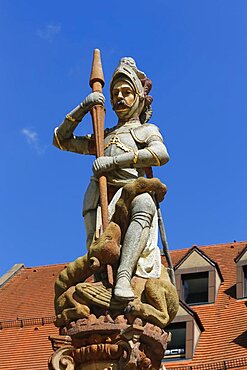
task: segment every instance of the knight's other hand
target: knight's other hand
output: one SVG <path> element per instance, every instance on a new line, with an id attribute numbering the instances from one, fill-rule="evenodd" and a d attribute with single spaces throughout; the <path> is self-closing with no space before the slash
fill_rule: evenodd
<path id="1" fill-rule="evenodd" d="M 98 105 L 104 105 L 105 101 L 105 98 L 103 94 L 98 92 L 94 92 L 90 94 L 89 94 L 80 105 L 86 111 L 90 111 L 93 106 Z"/>
<path id="2" fill-rule="evenodd" d="M 95 175 L 95 176 L 99 176 L 103 173 L 111 170 L 115 168 L 115 164 L 113 158 L 114 157 L 112 157 L 103 156 L 98 158 L 94 161 L 93 166 L 92 168 Z"/>

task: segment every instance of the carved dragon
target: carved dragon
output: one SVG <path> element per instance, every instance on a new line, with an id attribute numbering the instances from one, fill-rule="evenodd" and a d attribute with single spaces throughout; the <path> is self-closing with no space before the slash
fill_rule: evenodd
<path id="1" fill-rule="evenodd" d="M 166 192 L 166 187 L 157 179 L 151 179 L 139 178 L 134 182 L 124 187 L 121 198 L 117 202 L 116 209 L 111 222 L 105 231 L 100 237 L 92 243 L 88 253 L 72 262 L 61 272 L 56 281 L 55 286 L 55 295 L 56 323 L 58 327 L 65 326 L 71 321 L 83 318 L 88 318 L 93 311 L 100 307 L 111 313 L 113 316 L 124 312 L 129 322 L 133 321 L 136 317 L 163 328 L 171 322 L 175 316 L 178 309 L 178 298 L 176 289 L 171 283 L 166 268 L 162 266 L 162 270 L 160 278 L 156 279 L 152 278 L 148 279 L 141 278 L 134 276 L 131 283 L 136 297 L 133 301 L 126 303 L 118 301 L 114 298 L 111 287 L 106 287 L 101 283 L 85 282 L 89 277 L 96 273 L 103 272 L 108 264 L 112 266 L 114 271 L 116 271 L 120 255 L 120 240 L 122 239 L 128 224 L 129 214 L 128 209 L 131 202 L 137 194 L 154 191 L 160 202 L 163 199 Z"/>

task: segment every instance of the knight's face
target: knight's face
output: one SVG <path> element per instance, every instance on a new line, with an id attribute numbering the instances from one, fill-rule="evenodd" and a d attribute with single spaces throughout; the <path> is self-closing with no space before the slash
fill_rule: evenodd
<path id="1" fill-rule="evenodd" d="M 128 112 L 135 102 L 136 98 L 136 94 L 133 88 L 128 82 L 120 80 L 119 80 L 113 85 L 112 94 L 112 103 L 114 111 L 116 112 L 118 116 L 120 116 Z"/>

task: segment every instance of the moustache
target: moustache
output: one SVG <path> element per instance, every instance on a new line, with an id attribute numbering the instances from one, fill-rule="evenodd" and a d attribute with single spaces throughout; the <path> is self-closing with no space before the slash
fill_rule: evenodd
<path id="1" fill-rule="evenodd" d="M 129 108 L 129 105 L 123 100 L 121 100 L 117 102 L 113 105 L 113 109 L 115 110 L 119 110 L 122 109 Z"/>

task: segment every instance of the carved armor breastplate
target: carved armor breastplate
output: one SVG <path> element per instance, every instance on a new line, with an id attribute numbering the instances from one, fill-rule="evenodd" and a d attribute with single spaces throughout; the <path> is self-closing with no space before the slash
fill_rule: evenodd
<path id="1" fill-rule="evenodd" d="M 112 136 L 110 140 L 107 143 L 104 148 L 105 150 L 112 145 L 116 145 L 119 148 L 126 152 L 131 152 L 132 150 L 132 148 L 131 148 L 122 142 L 121 141 L 119 137 L 120 136 L 114 135 L 116 136 Z"/>
<path id="2" fill-rule="evenodd" d="M 108 134 L 105 138 L 105 146 L 104 148 L 106 157 L 107 156 L 113 156 L 121 154 L 125 152 L 134 152 L 139 149 L 138 148 L 137 144 L 131 133 L 131 129 L 133 128 L 133 125 L 129 125 L 129 127 L 125 126 L 123 126 L 114 130 Z"/>
<path id="3" fill-rule="evenodd" d="M 138 127 L 140 123 L 138 124 L 124 125 L 120 127 L 116 127 L 108 133 L 106 131 L 104 152 L 106 156 L 116 156 L 128 152 L 135 152 L 139 149 L 136 141 L 131 133 L 131 129 Z M 119 168 L 112 171 L 107 174 L 108 183 L 117 186 L 122 186 L 127 183 L 140 176 L 144 176 L 144 170 L 135 168 Z"/>

